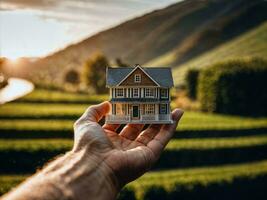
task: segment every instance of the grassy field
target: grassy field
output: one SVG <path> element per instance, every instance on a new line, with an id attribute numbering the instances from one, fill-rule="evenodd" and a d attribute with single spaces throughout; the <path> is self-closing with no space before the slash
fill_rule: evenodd
<path id="1" fill-rule="evenodd" d="M 203 190 L 209 191 L 213 184 L 228 183 L 223 187 L 237 187 L 235 179 L 241 179 L 241 183 L 254 183 L 267 175 L 267 118 L 256 118 L 211 114 L 196 112 L 185 112 L 177 132 L 166 148 L 153 172 L 148 173 L 136 181 L 129 184 L 128 188 L 132 188 L 141 200 L 153 185 L 160 186 L 169 193 L 174 190 L 177 184 L 185 188 L 182 190 L 190 194 L 198 190 L 197 185 L 205 185 Z M 107 95 L 93 96 L 37 89 L 36 91 L 17 101 L 0 106 L 0 160 L 4 162 L 0 166 L 0 194 L 4 193 L 27 177 L 46 162 L 55 156 L 70 150 L 73 144 L 73 123 L 84 111 L 88 106 L 107 99 Z"/>

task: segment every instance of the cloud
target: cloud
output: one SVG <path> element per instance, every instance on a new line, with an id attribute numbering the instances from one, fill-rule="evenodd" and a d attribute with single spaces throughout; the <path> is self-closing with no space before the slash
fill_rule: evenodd
<path id="1" fill-rule="evenodd" d="M 105 22 L 106 23 L 118 19 L 128 19 L 139 13 L 144 13 L 154 8 L 161 7 L 164 1 L 158 0 L 0 0 L 0 11 L 7 10 L 29 10 L 37 12 L 39 16 L 43 19 L 52 20 L 56 20 L 61 22 L 76 23 L 82 24 L 101 23 Z M 167 0 L 164 4 L 167 2 L 171 2 L 176 0 Z"/>
<path id="2" fill-rule="evenodd" d="M 49 7 L 54 6 L 56 5 L 58 1 L 52 0 L 1 0 L 0 7 L 2 9 L 44 9 Z"/>

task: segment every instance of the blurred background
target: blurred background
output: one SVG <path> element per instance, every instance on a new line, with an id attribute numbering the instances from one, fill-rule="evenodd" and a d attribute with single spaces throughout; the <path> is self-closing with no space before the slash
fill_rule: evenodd
<path id="1" fill-rule="evenodd" d="M 117 0 L 0 0 L 0 195 L 4 194 L 31 175 L 45 163 L 54 157 L 71 149 L 73 142 L 72 124 L 84 111 L 88 106 L 110 99 L 105 84 L 105 66 L 120 67 L 131 67 L 138 63 L 144 67 L 171 67 L 175 84 L 172 90 L 172 108 L 179 107 L 186 111 L 174 137 L 168 145 L 155 167 L 139 179 L 127 185 L 117 199 L 170 199 L 266 199 L 267 171 L 267 14 L 267 1 L 260 0 Z"/>

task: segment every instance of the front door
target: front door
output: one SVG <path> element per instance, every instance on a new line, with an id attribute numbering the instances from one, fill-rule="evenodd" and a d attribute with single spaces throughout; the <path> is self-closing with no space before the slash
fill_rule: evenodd
<path id="1" fill-rule="evenodd" d="M 139 106 L 137 105 L 133 105 L 132 108 L 132 118 L 135 119 L 139 119 Z"/>

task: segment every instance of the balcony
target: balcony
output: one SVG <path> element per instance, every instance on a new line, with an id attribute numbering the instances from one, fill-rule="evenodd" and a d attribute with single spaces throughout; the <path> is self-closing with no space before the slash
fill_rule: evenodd
<path id="1" fill-rule="evenodd" d="M 171 114 L 164 114 L 146 115 L 140 115 L 140 117 L 133 117 L 130 115 L 116 115 L 108 114 L 110 115 L 106 115 L 106 123 L 115 124 L 121 124 L 134 123 L 139 124 L 137 123 L 150 124 L 159 124 L 164 123 L 168 124 L 173 122 L 171 118 Z"/>
<path id="2" fill-rule="evenodd" d="M 122 102 L 133 103 L 156 103 L 169 102 L 169 99 L 167 98 L 149 98 L 146 97 L 142 98 L 112 98 L 111 97 L 110 102 L 117 103 L 118 101 L 118 103 Z"/>

